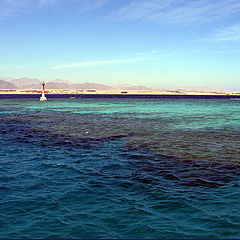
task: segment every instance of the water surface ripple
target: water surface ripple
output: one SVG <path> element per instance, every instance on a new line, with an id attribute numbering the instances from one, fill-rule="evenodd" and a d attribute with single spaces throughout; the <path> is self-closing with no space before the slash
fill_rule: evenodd
<path id="1" fill-rule="evenodd" d="M 0 99 L 0 238 L 239 238 L 240 219 L 239 215 L 240 207 L 239 199 L 240 195 L 240 139 L 239 135 L 240 125 L 240 102 L 229 99 L 170 99 L 51 99 L 46 103 L 33 99 Z"/>

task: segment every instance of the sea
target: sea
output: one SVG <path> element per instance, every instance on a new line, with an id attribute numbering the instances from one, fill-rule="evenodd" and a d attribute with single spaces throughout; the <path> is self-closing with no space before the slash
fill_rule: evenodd
<path id="1" fill-rule="evenodd" d="M 44 238 L 51 239 L 68 238 L 131 239 L 182 238 L 186 239 L 195 238 L 240 238 L 240 98 L 232 96 L 224 97 L 202 96 L 106 96 L 88 95 L 70 99 L 68 95 L 48 95 L 48 102 L 39 102 L 39 95 L 0 95 L 0 238 Z"/>

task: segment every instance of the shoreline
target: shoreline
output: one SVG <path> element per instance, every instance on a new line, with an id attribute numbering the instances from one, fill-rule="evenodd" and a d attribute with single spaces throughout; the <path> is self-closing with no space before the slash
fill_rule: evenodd
<path id="1" fill-rule="evenodd" d="M 240 92 L 219 92 L 197 91 L 165 91 L 143 90 L 46 90 L 45 93 L 47 95 L 81 95 L 85 96 L 90 95 L 111 95 L 116 96 L 114 95 L 128 96 L 137 95 L 142 96 L 140 95 L 149 96 L 155 95 L 176 96 L 240 96 Z M 41 95 L 42 91 L 40 90 L 24 90 L 0 89 L 0 95 Z"/>
<path id="2" fill-rule="evenodd" d="M 96 98 L 94 99 L 100 98 L 105 99 L 116 98 L 141 99 L 173 99 L 225 99 L 240 100 L 240 95 L 216 95 L 218 94 L 213 95 L 207 94 L 209 95 L 203 94 L 199 95 L 195 94 L 193 95 L 187 94 L 183 95 L 179 94 L 101 94 L 97 93 L 99 94 L 46 94 L 47 99 L 55 99 L 60 98 L 64 99 L 77 100 L 87 98 Z M 29 94 L 0 94 L 0 100 L 3 99 L 40 99 L 41 95 L 42 94 L 31 94 L 27 93 Z"/>

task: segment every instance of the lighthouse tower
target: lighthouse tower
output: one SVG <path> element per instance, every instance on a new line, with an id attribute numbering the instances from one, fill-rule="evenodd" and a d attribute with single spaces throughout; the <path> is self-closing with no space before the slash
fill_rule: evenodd
<path id="1" fill-rule="evenodd" d="M 45 95 L 45 83 L 43 80 L 42 87 L 42 96 L 40 97 L 40 101 L 47 101 L 47 99 Z"/>

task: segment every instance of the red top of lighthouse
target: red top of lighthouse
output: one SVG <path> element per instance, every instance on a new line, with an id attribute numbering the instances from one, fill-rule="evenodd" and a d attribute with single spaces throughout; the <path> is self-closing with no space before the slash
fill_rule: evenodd
<path id="1" fill-rule="evenodd" d="M 45 82 L 43 80 L 42 87 L 43 92 L 45 89 Z"/>

